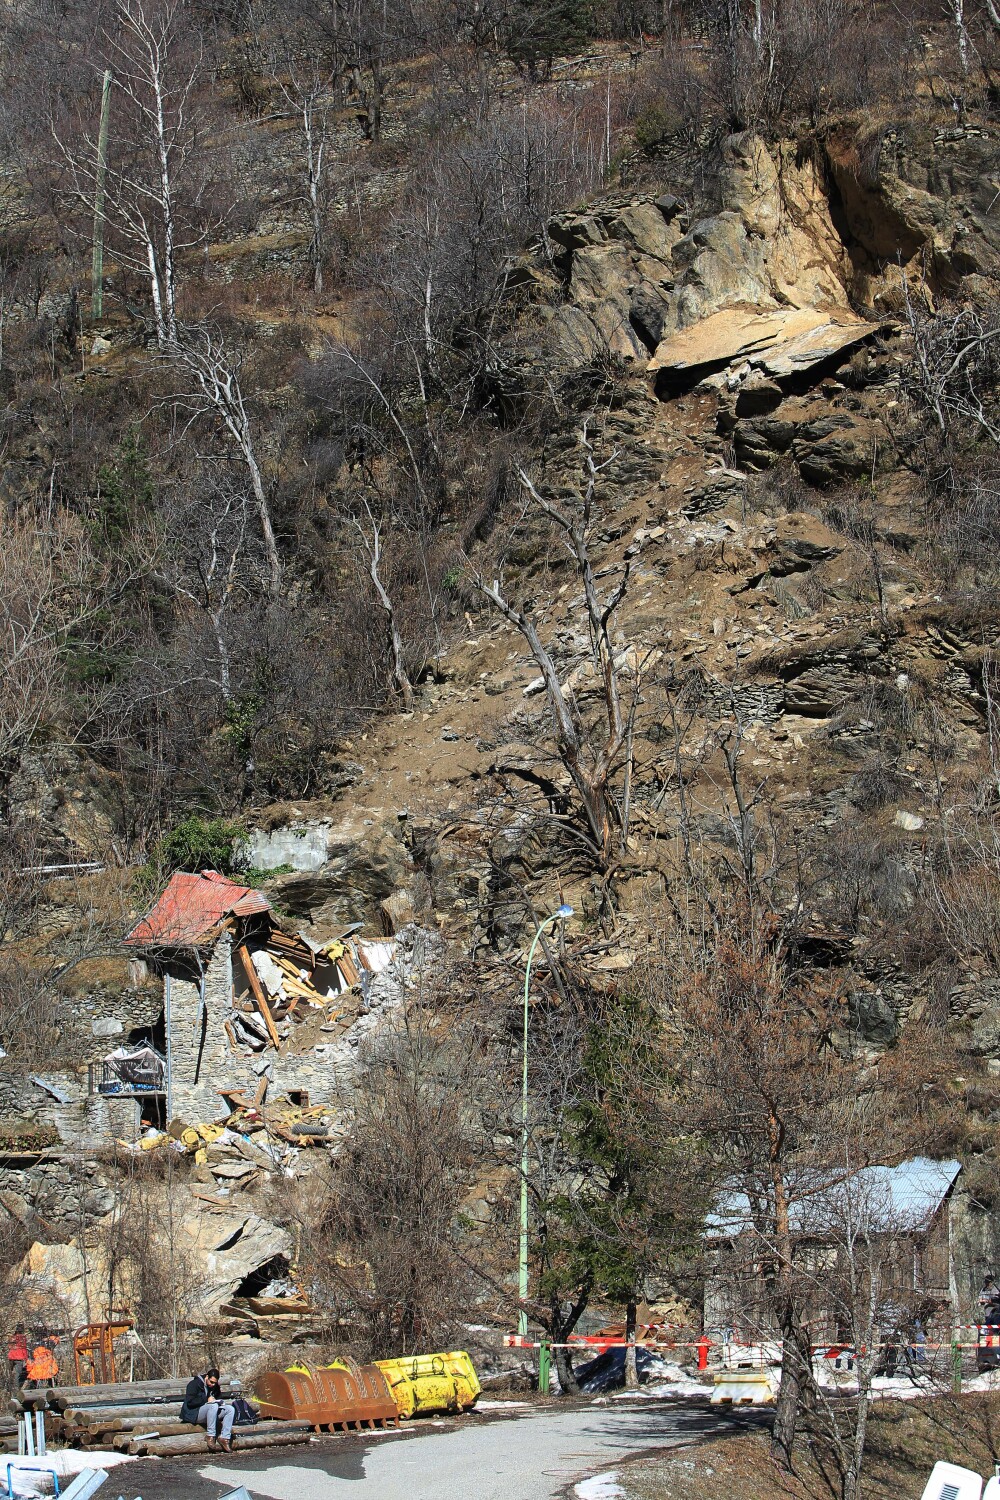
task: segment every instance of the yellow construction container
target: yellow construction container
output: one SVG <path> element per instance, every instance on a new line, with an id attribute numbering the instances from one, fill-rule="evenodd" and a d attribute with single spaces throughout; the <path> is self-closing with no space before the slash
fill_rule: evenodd
<path id="1" fill-rule="evenodd" d="M 421 1414 L 460 1412 L 471 1408 L 476 1402 L 481 1388 L 469 1355 L 461 1350 L 452 1352 L 412 1356 L 376 1361 L 390 1388 L 400 1416 L 408 1418 Z"/>

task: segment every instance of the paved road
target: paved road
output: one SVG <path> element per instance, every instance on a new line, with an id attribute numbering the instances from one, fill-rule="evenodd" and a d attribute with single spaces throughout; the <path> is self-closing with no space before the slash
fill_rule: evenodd
<path id="1" fill-rule="evenodd" d="M 738 1422 L 701 1408 L 648 1401 L 633 1405 L 581 1406 L 520 1410 L 500 1419 L 469 1418 L 433 1426 L 425 1422 L 403 1434 L 320 1440 L 306 1448 L 258 1452 L 226 1459 L 141 1461 L 114 1469 L 108 1490 L 132 1500 L 213 1500 L 242 1483 L 256 1500 L 441 1500 L 442 1495 L 471 1500 L 553 1500 L 575 1479 L 615 1465 L 631 1453 L 733 1432 Z"/>

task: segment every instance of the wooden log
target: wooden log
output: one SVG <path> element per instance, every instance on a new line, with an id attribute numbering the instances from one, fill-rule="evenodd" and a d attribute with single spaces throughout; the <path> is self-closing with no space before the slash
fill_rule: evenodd
<path id="1" fill-rule="evenodd" d="M 280 1050 L 280 1037 L 276 1029 L 265 994 L 254 967 L 248 948 L 243 944 L 237 950 L 237 955 L 240 959 L 246 973 L 251 992 L 256 1003 L 272 1043 L 276 1050 Z"/>
<path id="2" fill-rule="evenodd" d="M 182 1400 L 188 1382 L 179 1378 L 76 1386 L 54 1386 L 45 1391 L 32 1391 L 24 1393 L 30 1397 L 45 1396 L 50 1405 L 60 1409 L 69 1406 L 97 1405 L 103 1402 L 114 1404 L 125 1402 L 157 1400 L 175 1396 Z"/>
<path id="3" fill-rule="evenodd" d="M 253 1448 L 261 1448 L 271 1446 L 284 1446 L 309 1443 L 311 1435 L 311 1430 L 305 1430 L 262 1432 L 246 1429 L 234 1434 L 236 1441 L 234 1447 L 236 1451 Z M 282 1423 L 284 1429 L 292 1424 Z"/>
<path id="4" fill-rule="evenodd" d="M 176 1413 L 174 1406 L 164 1407 L 162 1416 L 131 1416 L 118 1419 L 118 1430 L 125 1432 L 136 1432 L 149 1431 L 155 1426 L 162 1431 L 166 1427 L 176 1428 L 177 1434 L 198 1431 L 197 1425 L 183 1421 Z"/>
<path id="5" fill-rule="evenodd" d="M 204 1435 L 204 1430 L 195 1425 L 176 1421 L 158 1423 L 150 1419 L 143 1427 L 124 1430 L 113 1435 L 112 1444 L 115 1448 L 130 1452 L 132 1444 L 161 1438 L 165 1439 L 183 1436 Z"/>
<path id="6" fill-rule="evenodd" d="M 179 1456 L 187 1453 L 208 1451 L 207 1435 L 203 1432 L 195 1434 L 159 1438 L 136 1436 L 129 1445 L 128 1452 L 133 1455 L 148 1456 Z"/>
<path id="7" fill-rule="evenodd" d="M 168 1424 L 159 1425 L 151 1424 L 149 1433 L 134 1432 L 120 1434 L 114 1444 L 133 1456 L 173 1455 L 188 1452 L 209 1451 L 206 1429 L 185 1424 L 177 1424 L 182 1430 L 175 1432 L 167 1430 Z M 253 1427 L 235 1428 L 232 1435 L 241 1446 L 245 1446 L 245 1434 L 260 1440 L 251 1446 L 262 1446 L 268 1443 L 285 1443 L 290 1438 L 308 1439 L 313 1427 L 306 1419 L 286 1421 L 265 1419 Z M 182 1443 L 186 1446 L 167 1446 Z"/>
<path id="8" fill-rule="evenodd" d="M 134 1456 L 160 1456 L 169 1457 L 209 1451 L 207 1433 L 201 1430 L 195 1434 L 157 1437 L 135 1435 L 126 1450 Z M 234 1449 L 289 1445 L 308 1442 L 312 1432 L 308 1423 L 275 1422 L 273 1429 L 261 1432 L 259 1427 L 233 1430 Z"/>
<path id="9" fill-rule="evenodd" d="M 86 1435 L 86 1441 L 92 1441 L 94 1437 L 115 1432 L 122 1430 L 122 1423 L 120 1418 L 109 1418 L 90 1421 L 85 1423 L 74 1421 L 70 1425 L 82 1435 Z"/>
<path id="10" fill-rule="evenodd" d="M 161 1402 L 135 1403 L 88 1407 L 66 1407 L 62 1415 L 70 1422 L 82 1426 L 103 1425 L 120 1418 L 137 1417 L 161 1418 L 178 1416 L 182 1398 L 178 1397 Z"/>
<path id="11" fill-rule="evenodd" d="M 27 1390 L 23 1389 L 18 1396 L 11 1399 L 11 1411 L 16 1413 L 22 1410 L 43 1407 L 49 1402 L 51 1388 L 45 1387 Z"/>

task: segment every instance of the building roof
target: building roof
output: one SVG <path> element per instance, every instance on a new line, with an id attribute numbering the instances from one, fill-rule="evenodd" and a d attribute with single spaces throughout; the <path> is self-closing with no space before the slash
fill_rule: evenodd
<path id="1" fill-rule="evenodd" d="M 203 871 L 198 874 L 174 873 L 154 906 L 136 925 L 124 940 L 126 944 L 137 947 L 192 947 L 204 941 L 227 916 L 244 917 L 269 911 L 269 903 L 260 892 L 238 884 L 214 871 Z"/>
<path id="2" fill-rule="evenodd" d="M 789 1215 L 793 1232 L 822 1238 L 843 1232 L 845 1224 L 863 1222 L 870 1232 L 903 1234 L 924 1232 L 930 1225 L 962 1169 L 958 1160 L 937 1161 L 917 1156 L 892 1167 L 874 1164 L 832 1181 L 830 1174 L 804 1173 L 791 1184 Z M 705 1223 L 710 1238 L 731 1238 L 753 1227 L 754 1222 L 749 1199 L 743 1191 L 735 1190 L 721 1194 Z"/>

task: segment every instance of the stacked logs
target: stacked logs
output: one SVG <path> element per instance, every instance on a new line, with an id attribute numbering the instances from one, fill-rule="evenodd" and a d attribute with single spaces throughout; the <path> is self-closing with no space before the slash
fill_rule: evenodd
<path id="1" fill-rule="evenodd" d="M 116 1449 L 134 1456 L 172 1456 L 209 1451 L 206 1429 L 182 1421 L 178 1414 L 187 1383 L 183 1381 L 163 1380 L 77 1387 L 57 1387 L 23 1391 L 11 1404 L 13 1411 L 47 1405 L 46 1426 L 48 1442 L 84 1449 Z M 309 1422 L 271 1420 L 233 1429 L 233 1449 L 301 1444 L 310 1440 Z"/>

